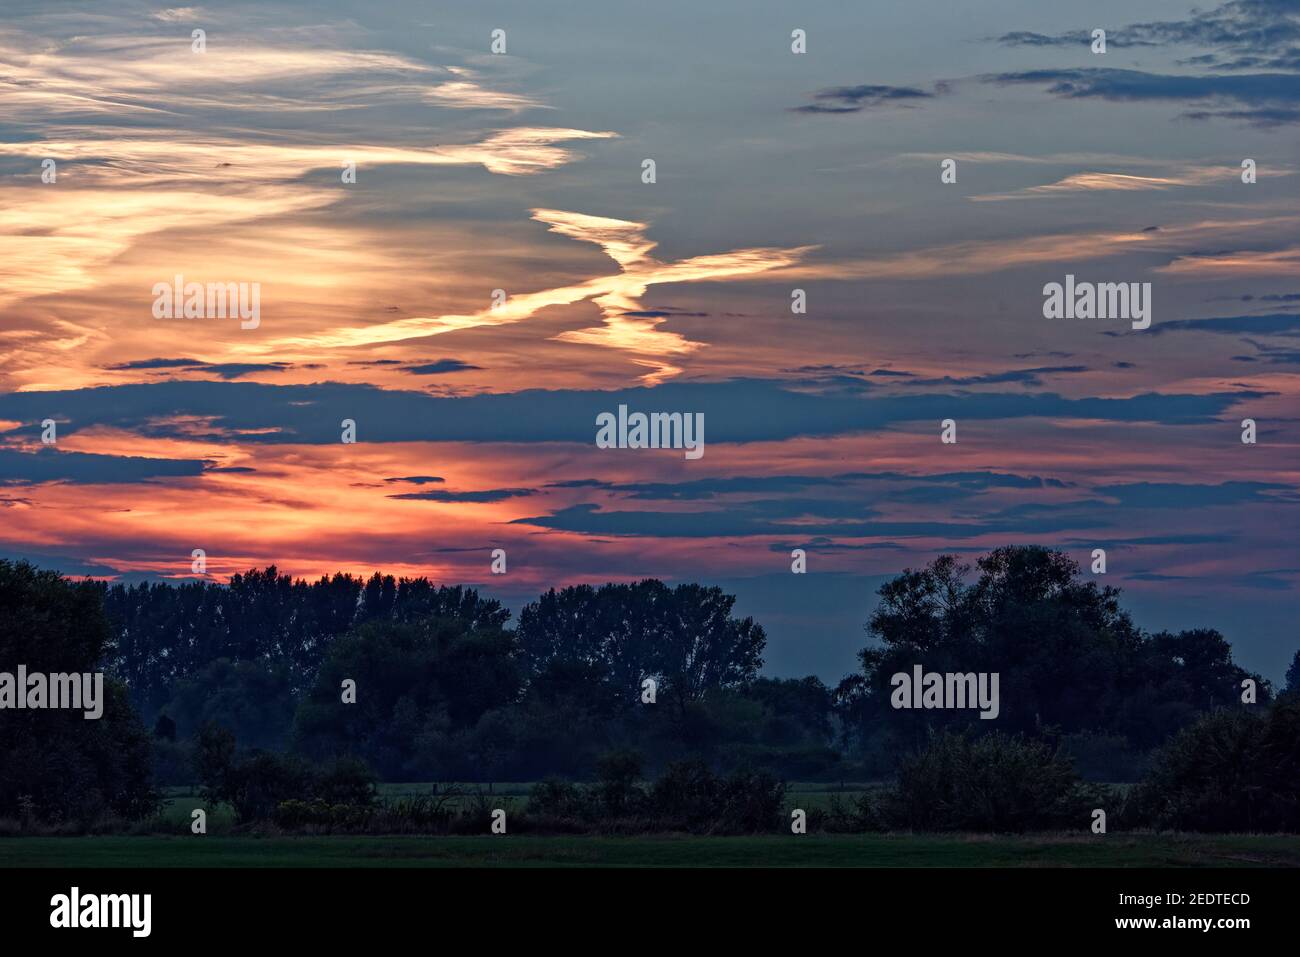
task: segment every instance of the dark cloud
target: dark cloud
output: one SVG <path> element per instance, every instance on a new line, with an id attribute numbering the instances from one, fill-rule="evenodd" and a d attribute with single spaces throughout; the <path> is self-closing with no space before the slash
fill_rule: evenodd
<path id="1" fill-rule="evenodd" d="M 934 425 L 958 411 L 967 422 L 1035 417 L 1192 425 L 1215 421 L 1238 403 L 1269 394 L 1253 390 L 1196 394 L 1145 393 L 1123 397 L 1067 398 L 1050 392 L 878 395 L 847 387 L 815 391 L 772 379 L 737 379 L 718 382 L 675 382 L 616 391 L 535 389 L 512 393 L 444 396 L 343 383 L 282 384 L 183 380 L 48 392 L 28 391 L 0 395 L 0 419 L 24 424 L 4 435 L 35 434 L 42 418 L 60 418 L 64 435 L 96 425 L 128 429 L 146 436 L 240 442 L 244 444 L 338 443 L 341 419 L 356 420 L 359 441 L 576 442 L 593 445 L 597 415 L 626 403 L 631 411 L 695 411 L 705 415 L 704 442 L 746 442 L 853 433 L 919 422 Z M 212 423 L 206 432 L 195 428 L 195 419 Z"/>
<path id="2" fill-rule="evenodd" d="M 1192 545 L 1225 543 L 1234 540 L 1230 535 L 1222 534 L 1187 533 L 1123 538 L 1107 538 L 1099 540 L 1087 539 L 1067 539 L 1062 541 L 1062 545 L 1092 548 L 1096 547 L 1113 548 L 1126 548 L 1140 546 L 1186 544 Z"/>
<path id="3" fill-rule="evenodd" d="M 480 369 L 480 367 L 453 358 L 444 358 L 432 362 L 405 367 L 403 371 L 410 374 L 419 375 L 437 375 L 455 372 Z"/>
<path id="4" fill-rule="evenodd" d="M 264 372 L 283 372 L 293 368 L 293 364 L 286 362 L 260 363 L 209 363 L 201 360 L 182 358 L 152 358 L 121 363 L 104 367 L 111 371 L 128 371 L 162 369 L 174 369 L 187 372 L 204 372 L 217 375 L 226 380 L 234 380 L 253 373 Z M 320 368 L 320 365 L 312 364 L 303 368 Z"/>
<path id="5" fill-rule="evenodd" d="M 202 370 L 213 373 L 227 380 L 234 380 L 253 373 L 282 372 L 292 369 L 292 364 L 285 362 L 276 362 L 272 363 L 233 363 L 203 364 Z"/>
<path id="6" fill-rule="evenodd" d="M 842 114 L 855 113 L 888 105 L 911 106 L 914 102 L 933 98 L 947 90 L 938 88 L 933 93 L 918 88 L 886 85 L 859 85 L 827 88 L 812 93 L 813 103 L 791 108 L 792 112 L 819 114 Z"/>
<path id="7" fill-rule="evenodd" d="M 735 504 L 709 512 L 605 511 L 595 504 L 584 503 L 541 516 L 518 519 L 511 523 L 589 534 L 687 538 L 701 538 L 717 536 L 740 537 L 759 535 L 910 538 L 921 537 L 964 539 L 988 535 L 1042 534 L 1072 529 L 1108 526 L 1108 522 L 1094 515 L 1060 513 L 1007 520 L 971 522 L 848 520 L 841 517 L 816 516 L 813 520 L 803 513 L 791 513 L 790 502 L 778 500 Z M 824 512 L 827 503 L 819 502 L 815 504 Z"/>
<path id="8" fill-rule="evenodd" d="M 25 452 L 13 449 L 0 449 L 0 485 L 31 484 L 56 481 L 84 484 L 116 484 L 137 482 L 160 478 L 188 477 L 202 474 L 206 463 L 200 460 L 168 459 L 119 456 L 79 452 L 62 452 L 48 448 L 33 452 Z"/>
<path id="9" fill-rule="evenodd" d="M 1014 31 L 1006 33 L 996 38 L 996 42 L 1013 46 L 1058 47 L 1081 45 L 1087 47 L 1092 43 L 1091 30 L 1077 30 L 1061 34 L 1050 35 L 1029 31 Z M 1113 40 L 1108 31 L 1107 42 L 1117 47 L 1143 45 L 1154 45 L 1153 41 L 1146 41 L 1121 35 L 1117 32 Z"/>
<path id="10" fill-rule="evenodd" d="M 123 371 L 191 366 L 200 366 L 206 364 L 199 360 L 188 358 L 152 358 L 150 359 L 132 361 L 105 366 L 105 370 L 116 371 Z"/>
<path id="11" fill-rule="evenodd" d="M 1086 366 L 1075 365 L 1073 366 L 1051 366 L 959 377 L 947 376 L 929 379 L 913 379 L 903 384 L 910 386 L 961 386 L 1018 383 L 1029 385 L 1041 385 L 1042 381 L 1041 376 L 1047 374 L 1060 374 L 1081 373 L 1089 371 Z"/>
<path id="12" fill-rule="evenodd" d="M 897 551 L 906 549 L 902 544 L 894 542 L 852 543 L 840 543 L 821 535 L 805 541 L 772 542 L 768 547 L 770 551 L 788 554 L 793 548 L 802 548 L 806 551 L 818 554 L 827 554 L 872 551 Z"/>
<path id="13" fill-rule="evenodd" d="M 537 489 L 515 488 L 471 491 L 433 490 L 389 495 L 387 498 L 407 500 L 420 500 L 451 503 L 492 503 L 512 498 L 536 495 Z"/>
<path id="14" fill-rule="evenodd" d="M 1259 503 L 1275 505 L 1300 503 L 1300 494 L 1291 486 L 1276 483 L 1229 481 L 1217 484 L 1165 483 L 1142 482 L 1102 486 L 1093 489 L 1096 493 L 1118 499 L 1120 507 L 1145 509 L 1162 508 L 1181 509 Z"/>
<path id="15" fill-rule="evenodd" d="M 1161 334 L 1177 331 L 1196 331 L 1223 334 L 1286 335 L 1300 333 L 1300 314 L 1269 314 L 1271 315 L 1217 317 L 1204 319 L 1182 320 L 1154 323 L 1148 333 Z"/>
<path id="16" fill-rule="evenodd" d="M 1188 57 L 1180 62 L 1223 69 L 1296 69 L 1300 61 L 1300 4 L 1293 0 L 1233 0 L 1207 11 L 1195 10 L 1185 19 L 1145 22 L 1107 29 L 1107 44 L 1116 48 L 1184 45 L 1207 48 L 1213 52 Z M 1008 45 L 1043 47 L 1091 47 L 1091 28 L 1050 35 L 1025 31 L 1010 32 L 997 38 L 998 42 Z"/>
<path id="17" fill-rule="evenodd" d="M 409 476 L 405 477 L 392 477 L 383 479 L 387 483 L 406 483 L 419 485 L 439 483 L 444 483 L 446 479 L 436 476 Z"/>
<path id="18" fill-rule="evenodd" d="M 1035 70 L 984 75 L 985 82 L 1043 86 L 1052 94 L 1066 98 L 1098 98 L 1110 101 L 1193 103 L 1207 101 L 1234 101 L 1242 105 L 1237 109 L 1203 109 L 1183 114 L 1192 119 L 1206 119 L 1218 116 L 1240 120 L 1260 127 L 1270 127 L 1298 121 L 1300 113 L 1292 104 L 1300 103 L 1300 75 L 1278 73 L 1184 75 L 1156 74 L 1133 70 L 1102 68 L 1069 68 Z"/>
<path id="19" fill-rule="evenodd" d="M 1214 119 L 1222 119 L 1240 122 L 1262 129 L 1267 129 L 1300 123 L 1300 108 L 1277 107 L 1271 108 L 1220 110 L 1200 110 L 1183 112 L 1182 117 L 1189 120 L 1202 121 Z"/>
<path id="20" fill-rule="evenodd" d="M 1221 301 L 1226 300 L 1248 302 L 1258 301 L 1267 302 L 1300 302 L 1300 293 L 1288 293 L 1286 294 L 1267 294 L 1261 295 L 1247 294 L 1239 296 L 1227 296 L 1213 297 L 1211 301 Z"/>
<path id="21" fill-rule="evenodd" d="M 116 569 L 81 558 L 43 551 L 37 547 L 23 546 L 23 553 L 0 551 L 0 558 L 14 562 L 28 561 L 43 569 L 56 570 L 66 576 L 85 576 L 112 577 L 116 580 L 121 580 Z"/>
<path id="22" fill-rule="evenodd" d="M 1240 355 L 1231 357 L 1234 361 L 1278 365 L 1300 365 L 1300 350 L 1275 350 L 1271 349 L 1254 356 Z"/>
<path id="23" fill-rule="evenodd" d="M 865 483 L 892 483 L 919 484 L 946 487 L 933 493 L 937 502 L 947 490 L 956 498 L 964 498 L 980 491 L 995 488 L 1031 489 L 1049 487 L 1066 488 L 1061 480 L 994 472 L 960 472 L 914 475 L 895 472 L 855 473 L 827 476 L 792 475 L 784 476 L 745 476 L 719 477 L 672 483 L 650 482 L 617 484 L 593 479 L 574 480 L 549 484 L 546 488 L 596 488 L 625 495 L 632 500 L 683 501 L 711 500 L 723 495 L 799 491 L 809 488 L 850 489 Z M 901 493 L 890 491 L 891 499 Z"/>

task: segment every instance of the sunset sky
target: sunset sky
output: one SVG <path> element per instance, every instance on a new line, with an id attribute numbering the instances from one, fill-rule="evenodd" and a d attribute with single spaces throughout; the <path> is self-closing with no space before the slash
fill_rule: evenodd
<path id="1" fill-rule="evenodd" d="M 1222 629 L 1243 665 L 1277 681 L 1300 643 L 1300 413 L 1300 0 L 1240 0 L 1193 14 L 1190 3 L 901 0 L 883 4 L 745 2 L 216 3 L 205 6 L 6 0 L 0 27 L 0 556 L 118 581 L 190 577 L 191 550 L 205 549 L 211 578 L 273 563 L 296 576 L 381 571 L 477 585 L 516 608 L 550 586 L 648 577 L 722 585 L 769 630 L 768 674 L 840 677 L 851 669 L 880 582 L 947 551 L 973 558 L 1001 544 L 1037 543 L 1067 549 L 1086 569 L 1097 546 L 1141 627 Z M 595 417 L 622 404 L 635 411 L 703 412 L 706 453 L 596 448 Z M 1126 320 L 1043 318 L 1043 286 L 1076 280 L 1152 283 L 1152 327 L 1136 332 Z M 153 286 L 186 281 L 260 284 L 260 325 L 245 330 L 237 318 L 155 319 Z M 508 574 L 489 574 L 491 549 L 507 549 Z M 791 549 L 807 550 L 808 575 L 790 573 Z M 1258 444 L 1241 443 L 1242 419 L 1257 420 Z M 57 444 L 41 444 L 42 420 L 57 421 Z M 957 444 L 939 442 L 945 418 L 957 421 Z M 357 443 L 340 442 L 342 419 L 356 420 Z M 807 31 L 807 53 L 791 52 L 793 29 Z M 956 159 L 957 183 L 939 180 L 945 158 Z M 807 314 L 791 312 L 792 290 L 806 291 Z M 1096 27 L 1107 29 L 1107 52 L 1089 49 Z M 1244 158 L 1256 161 L 1257 183 L 1242 183 Z M 506 53 L 490 52 L 495 29 L 505 30 Z"/>

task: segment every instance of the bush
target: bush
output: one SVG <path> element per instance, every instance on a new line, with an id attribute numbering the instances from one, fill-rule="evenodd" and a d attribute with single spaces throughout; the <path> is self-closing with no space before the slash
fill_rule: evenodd
<path id="1" fill-rule="evenodd" d="M 639 756 L 621 751 L 600 760 L 602 781 L 588 786 L 551 779 L 536 784 L 530 793 L 524 825 L 534 830 L 572 832 L 650 833 L 668 831 L 740 834 L 780 831 L 784 825 L 785 784 L 769 772 L 740 769 L 725 778 L 717 777 L 705 762 L 695 759 L 671 763 L 648 790 L 638 783 L 640 769 Z"/>
<path id="2" fill-rule="evenodd" d="M 223 797 L 234 809 L 237 823 L 244 823 L 271 818 L 281 802 L 294 799 L 305 800 L 313 797 L 313 773 L 311 767 L 299 758 L 267 752 L 255 752 L 247 758 L 231 767 L 226 783 L 227 790 Z"/>
<path id="3" fill-rule="evenodd" d="M 638 785 L 642 772 L 642 757 L 637 751 L 623 750 L 608 753 L 597 759 L 598 788 L 605 816 L 616 817 L 635 813 L 642 803 L 643 794 Z"/>
<path id="4" fill-rule="evenodd" d="M 883 828 L 925 831 L 1018 832 L 1053 829 L 1076 829 L 1086 827 L 1102 792 L 1082 784 L 1067 759 L 1040 741 L 995 732 L 974 739 L 967 734 L 946 732 L 932 736 L 927 748 L 901 761 L 897 781 L 878 796 L 874 811 Z"/>
<path id="5" fill-rule="evenodd" d="M 364 830 L 370 821 L 373 811 L 370 806 L 342 803 L 332 804 L 319 798 L 311 801 L 294 799 L 282 802 L 277 806 L 274 816 L 275 823 L 286 830 L 329 832 L 354 832 Z"/>
<path id="6" fill-rule="evenodd" d="M 651 789 L 648 811 L 658 820 L 670 829 L 693 831 L 705 830 L 718 809 L 720 783 L 705 763 L 698 759 L 670 763 Z"/>
<path id="7" fill-rule="evenodd" d="M 573 783 L 554 778 L 549 778 L 533 786 L 530 792 L 527 807 L 528 813 L 539 818 L 578 822 L 595 818 L 590 812 L 590 803 L 586 789 Z"/>
<path id="8" fill-rule="evenodd" d="M 318 802 L 326 806 L 342 806 L 366 809 L 375 804 L 376 776 L 363 761 L 349 757 L 338 758 L 320 768 L 312 767 L 302 757 L 255 750 L 244 755 L 236 753 L 234 736 L 226 729 L 208 723 L 200 731 L 193 750 L 195 770 L 203 786 L 203 797 L 210 802 L 231 804 L 238 824 L 275 819 L 296 820 L 307 812 L 297 805 Z M 290 804 L 289 810 L 281 811 L 284 804 Z"/>
<path id="9" fill-rule="evenodd" d="M 366 763 L 355 757 L 342 757 L 336 759 L 318 772 L 313 788 L 314 793 L 323 801 L 332 805 L 348 805 L 360 807 L 370 807 L 375 802 L 377 791 L 377 777 Z"/>
<path id="10" fill-rule="evenodd" d="M 722 803 L 715 830 L 722 833 L 747 834 L 778 831 L 784 823 L 785 784 L 767 772 L 738 769 L 722 782 L 720 790 Z"/>
<path id="11" fill-rule="evenodd" d="M 1151 773 L 1134 791 L 1131 801 L 1131 823 L 1158 828 L 1213 832 L 1300 832 L 1300 703 L 1287 697 L 1274 704 L 1262 718 L 1242 710 L 1222 709 L 1209 713 L 1177 734 L 1154 755 Z"/>

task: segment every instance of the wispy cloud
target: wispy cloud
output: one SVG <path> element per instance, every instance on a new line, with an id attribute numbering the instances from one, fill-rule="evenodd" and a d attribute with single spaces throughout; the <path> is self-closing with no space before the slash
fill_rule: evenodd
<path id="1" fill-rule="evenodd" d="M 1117 48 L 1183 45 L 1211 49 L 1211 53 L 1189 58 L 1189 62 L 1226 69 L 1300 69 L 1300 10 L 1292 0 L 1232 0 L 1209 10 L 1195 10 L 1185 19 L 1139 22 L 1108 30 L 1107 43 Z M 1087 47 L 1091 40 L 1091 30 L 1075 30 L 1057 34 L 1045 34 L 1027 31 L 1011 31 L 997 38 L 1002 44 L 1035 47 Z"/>
<path id="2" fill-rule="evenodd" d="M 1231 185 L 1240 182 L 1240 166 L 1206 166 L 1202 167 L 1183 167 L 1164 176 L 1152 176 L 1113 172 L 1083 172 L 1072 174 L 1054 182 L 1025 188 L 1010 192 L 973 195 L 969 198 L 974 201 L 986 202 L 1033 198 L 1048 198 L 1082 193 L 1160 191 L 1183 187 L 1198 187 L 1212 185 Z M 1293 171 L 1288 167 L 1267 169 L 1262 175 L 1273 176 L 1288 175 Z"/>
<path id="3" fill-rule="evenodd" d="M 1175 102 L 1189 104 L 1210 101 L 1232 101 L 1241 105 L 1230 111 L 1231 117 L 1258 126 L 1267 128 L 1285 124 L 1296 113 L 1295 104 L 1300 102 L 1300 75 L 1284 73 L 1179 75 L 1106 68 L 1066 68 L 997 73 L 981 77 L 984 81 L 1004 85 L 1032 85 L 1045 87 L 1051 94 L 1068 99 L 1100 99 L 1119 102 Z M 1184 114 L 1190 118 L 1209 118 L 1220 114 L 1216 109 L 1202 109 Z"/>
<path id="4" fill-rule="evenodd" d="M 259 354 L 283 348 L 347 348 L 412 339 L 481 327 L 510 324 L 529 319 L 543 308 L 591 300 L 605 315 L 602 326 L 566 331 L 555 336 L 555 340 L 627 351 L 652 370 L 642 378 L 649 383 L 662 381 L 682 371 L 666 358 L 695 351 L 701 344 L 659 327 L 667 321 L 664 317 L 630 315 L 640 311 L 640 299 L 651 285 L 753 277 L 799 263 L 814 247 L 736 249 L 726 253 L 692 257 L 674 262 L 663 262 L 650 255 L 657 244 L 646 236 L 648 224 L 553 209 L 533 209 L 533 219 L 548 225 L 550 231 L 572 239 L 597 244 L 620 267 L 619 271 L 573 284 L 512 295 L 500 306 L 488 306 L 477 313 L 411 317 L 375 325 L 331 330 L 325 333 L 244 347 Z"/>

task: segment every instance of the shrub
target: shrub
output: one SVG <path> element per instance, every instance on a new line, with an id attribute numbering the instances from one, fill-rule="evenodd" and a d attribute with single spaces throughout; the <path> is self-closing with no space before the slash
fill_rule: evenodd
<path id="1" fill-rule="evenodd" d="M 277 806 L 274 816 L 275 824 L 286 830 L 304 830 L 322 832 L 357 832 L 365 829 L 371 819 L 373 807 L 342 803 L 332 804 L 318 798 L 310 801 L 294 799 L 282 802 Z"/>
<path id="2" fill-rule="evenodd" d="M 299 805 L 316 801 L 328 806 L 368 808 L 375 804 L 376 778 L 367 765 L 355 758 L 338 758 L 318 770 L 299 756 L 253 750 L 245 755 L 236 753 L 234 736 L 227 730 L 208 723 L 200 730 L 194 749 L 194 764 L 202 784 L 205 799 L 214 803 L 223 802 L 232 805 L 238 825 L 279 818 L 295 819 L 305 813 Z M 281 812 L 281 805 L 291 802 L 290 810 Z"/>
<path id="3" fill-rule="evenodd" d="M 577 821 L 589 816 L 586 790 L 580 786 L 573 783 L 554 778 L 548 778 L 533 786 L 530 791 L 527 807 L 530 814 L 538 817 Z"/>
<path id="4" fill-rule="evenodd" d="M 784 819 L 785 784 L 766 771 L 738 769 L 723 781 L 720 788 L 721 805 L 714 830 L 722 833 L 745 834 L 776 831 L 782 827 Z"/>
<path id="5" fill-rule="evenodd" d="M 670 763 L 650 791 L 649 812 L 667 828 L 693 831 L 706 829 L 712 817 L 717 813 L 720 783 L 705 763 L 698 759 Z"/>
<path id="6" fill-rule="evenodd" d="M 885 828 L 927 831 L 972 831 L 1017 832 L 1060 828 L 1073 829 L 1086 826 L 1100 791 L 1082 784 L 1067 759 L 1040 741 L 995 732 L 974 739 L 967 734 L 946 732 L 932 736 L 927 748 L 901 761 L 897 781 L 878 796 L 874 811 Z"/>
<path id="7" fill-rule="evenodd" d="M 637 751 L 622 750 L 604 754 L 597 761 L 598 790 L 605 815 L 615 817 L 635 813 L 643 802 L 643 795 L 638 785 L 642 772 L 642 757 Z"/>
<path id="8" fill-rule="evenodd" d="M 784 823 L 785 784 L 768 772 L 739 769 L 726 778 L 717 777 L 704 761 L 697 759 L 675 762 L 646 790 L 638 782 L 640 771 L 639 755 L 621 752 L 600 761 L 601 782 L 587 786 L 552 779 L 541 782 L 532 789 L 526 809 L 528 826 L 534 829 L 584 832 L 645 833 L 659 831 L 736 834 L 779 831 Z"/>
<path id="9" fill-rule="evenodd" d="M 1134 790 L 1131 802 L 1132 822 L 1158 828 L 1214 832 L 1300 832 L 1300 703 L 1285 697 L 1260 717 L 1242 710 L 1220 709 L 1205 715 L 1177 734 L 1154 755 L 1150 775 Z"/>
<path id="10" fill-rule="evenodd" d="M 299 758 L 267 752 L 255 752 L 247 758 L 232 766 L 227 777 L 225 799 L 234 809 L 237 822 L 242 823 L 271 818 L 281 802 L 293 799 L 303 800 L 312 797 L 313 773 L 309 765 Z"/>
<path id="11" fill-rule="evenodd" d="M 368 807 L 374 804 L 377 791 L 377 779 L 375 774 L 365 762 L 356 757 L 340 757 L 324 767 L 318 774 L 312 790 L 321 800 L 333 805 L 349 805 L 359 807 Z"/>

